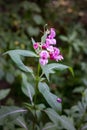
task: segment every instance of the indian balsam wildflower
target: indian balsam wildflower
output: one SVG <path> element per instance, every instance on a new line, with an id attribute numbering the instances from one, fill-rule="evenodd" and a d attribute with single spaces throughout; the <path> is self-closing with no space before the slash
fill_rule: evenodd
<path id="1" fill-rule="evenodd" d="M 39 55 L 39 63 L 44 66 L 45 65 L 48 63 L 49 59 L 52 60 L 54 60 L 58 62 L 58 61 L 63 60 L 63 57 L 60 52 L 59 48 L 55 47 L 55 46 L 57 43 L 55 38 L 56 34 L 55 29 L 54 28 L 50 28 L 50 30 L 47 29 L 44 34 L 45 34 L 46 38 L 45 36 L 45 42 L 44 43 L 40 42 L 35 42 L 33 45 L 33 47 L 38 55 Z"/>

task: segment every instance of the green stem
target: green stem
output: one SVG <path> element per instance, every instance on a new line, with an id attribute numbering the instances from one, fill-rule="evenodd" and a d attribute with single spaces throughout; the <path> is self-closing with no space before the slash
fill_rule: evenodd
<path id="1" fill-rule="evenodd" d="M 35 121 L 33 124 L 33 130 L 34 130 L 35 126 L 35 122 L 38 122 L 37 121 L 36 108 L 35 104 L 36 105 L 37 94 L 38 92 L 38 85 L 40 77 L 39 78 L 40 68 L 40 64 L 38 62 L 38 67 L 37 71 L 36 80 L 35 92 L 34 103 L 35 117 Z"/>
<path id="2" fill-rule="evenodd" d="M 36 100 L 38 89 L 38 85 L 40 77 L 39 78 L 40 68 L 40 64 L 38 62 L 38 67 L 37 71 L 36 82 L 35 93 L 35 97 L 34 104 L 36 104 Z"/>
<path id="3" fill-rule="evenodd" d="M 39 77 L 40 68 L 40 64 L 38 62 L 38 67 L 37 76 Z"/>

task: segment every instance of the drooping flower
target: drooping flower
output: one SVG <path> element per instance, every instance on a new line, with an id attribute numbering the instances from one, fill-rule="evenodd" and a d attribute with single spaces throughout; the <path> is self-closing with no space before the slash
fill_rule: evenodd
<path id="1" fill-rule="evenodd" d="M 56 47 L 54 47 L 54 51 L 55 55 L 59 55 L 60 54 L 60 50 Z"/>
<path id="2" fill-rule="evenodd" d="M 48 48 L 50 44 L 47 42 L 42 45 L 42 49 L 47 49 Z"/>
<path id="3" fill-rule="evenodd" d="M 53 28 L 50 29 L 50 33 L 48 37 L 48 38 L 53 39 L 56 35 L 55 29 Z"/>
<path id="4" fill-rule="evenodd" d="M 33 47 L 35 50 L 38 49 L 39 45 L 39 43 L 35 43 L 34 42 Z"/>
<path id="5" fill-rule="evenodd" d="M 40 58 L 39 60 L 40 64 L 44 66 L 45 65 L 48 63 L 48 59 L 44 59 Z"/>
<path id="6" fill-rule="evenodd" d="M 54 39 L 51 39 L 47 38 L 46 40 L 46 44 L 51 45 L 55 45 L 56 43 L 56 39 L 52 38 Z"/>
<path id="7" fill-rule="evenodd" d="M 64 59 L 62 55 L 60 54 L 59 56 L 58 54 L 57 61 L 59 60 L 63 60 Z"/>
<path id="8" fill-rule="evenodd" d="M 55 60 L 58 61 L 63 59 L 63 57 L 60 53 L 60 50 L 58 49 L 59 48 L 53 47 L 54 51 L 50 51 L 50 58 L 51 60 Z"/>
<path id="9" fill-rule="evenodd" d="M 53 52 L 54 50 L 53 46 L 49 46 L 48 48 L 47 46 L 47 50 L 50 52 Z"/>
<path id="10" fill-rule="evenodd" d="M 50 52 L 50 59 L 52 60 L 56 60 L 57 62 L 57 58 L 60 53 L 60 50 L 58 48 L 54 47 L 53 46 L 53 51 Z"/>
<path id="11" fill-rule="evenodd" d="M 53 42 L 50 41 L 52 40 L 48 38 L 46 40 L 46 44 L 49 45 Z"/>
<path id="12" fill-rule="evenodd" d="M 46 50 L 42 50 L 39 55 L 40 55 L 40 57 L 39 61 L 41 65 L 46 65 L 48 62 L 49 54 Z"/>
<path id="13" fill-rule="evenodd" d="M 52 38 L 54 39 L 51 39 L 51 44 L 54 45 L 56 44 L 56 39 Z"/>
<path id="14" fill-rule="evenodd" d="M 48 59 L 49 55 L 49 54 L 46 50 L 42 50 L 39 55 L 40 55 L 40 58 L 44 59 Z"/>
<path id="15" fill-rule="evenodd" d="M 45 35 L 46 33 L 46 37 L 44 41 L 46 42 L 42 43 L 43 42 L 39 43 L 37 42 L 33 44 L 33 46 L 36 51 L 36 52 L 39 56 L 39 61 L 41 65 L 46 65 L 48 63 L 48 59 L 54 60 L 58 62 L 58 61 L 63 59 L 63 57 L 60 53 L 60 52 L 59 48 L 58 48 L 53 45 L 56 45 L 56 38 L 55 40 L 56 33 L 54 28 L 49 29 L 51 30 L 46 30 Z"/>

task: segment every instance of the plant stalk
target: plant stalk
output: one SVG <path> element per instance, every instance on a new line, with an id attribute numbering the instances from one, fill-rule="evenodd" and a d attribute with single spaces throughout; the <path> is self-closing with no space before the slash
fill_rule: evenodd
<path id="1" fill-rule="evenodd" d="M 35 116 L 35 121 L 33 124 L 33 130 L 35 130 L 35 122 L 38 122 L 37 121 L 36 108 L 36 103 L 38 90 L 38 85 L 40 77 L 39 78 L 40 68 L 40 64 L 38 63 L 37 73 L 36 78 L 35 82 L 36 81 L 35 91 L 34 104 Z"/>

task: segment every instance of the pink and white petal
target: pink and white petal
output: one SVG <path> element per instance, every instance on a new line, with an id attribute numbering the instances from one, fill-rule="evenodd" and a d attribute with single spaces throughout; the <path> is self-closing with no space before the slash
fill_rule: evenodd
<path id="1" fill-rule="evenodd" d="M 56 39 L 52 38 L 54 39 L 51 39 L 51 43 L 52 45 L 56 45 Z"/>
<path id="2" fill-rule="evenodd" d="M 53 46 L 49 46 L 47 49 L 49 52 L 53 52 L 54 50 Z"/>
<path id="3" fill-rule="evenodd" d="M 50 30 L 50 34 L 49 34 L 48 38 L 52 39 L 53 38 L 56 36 L 56 33 L 54 28 L 51 28 Z"/>
<path id="4" fill-rule="evenodd" d="M 38 49 L 39 45 L 38 43 L 34 43 L 33 46 L 33 47 L 35 50 Z"/>
<path id="5" fill-rule="evenodd" d="M 44 50 L 40 52 L 40 57 L 43 59 L 47 59 L 49 57 L 49 53 L 45 50 Z"/>
<path id="6" fill-rule="evenodd" d="M 45 65 L 48 63 L 48 59 L 44 59 L 40 58 L 39 61 L 40 64 L 44 66 Z"/>

